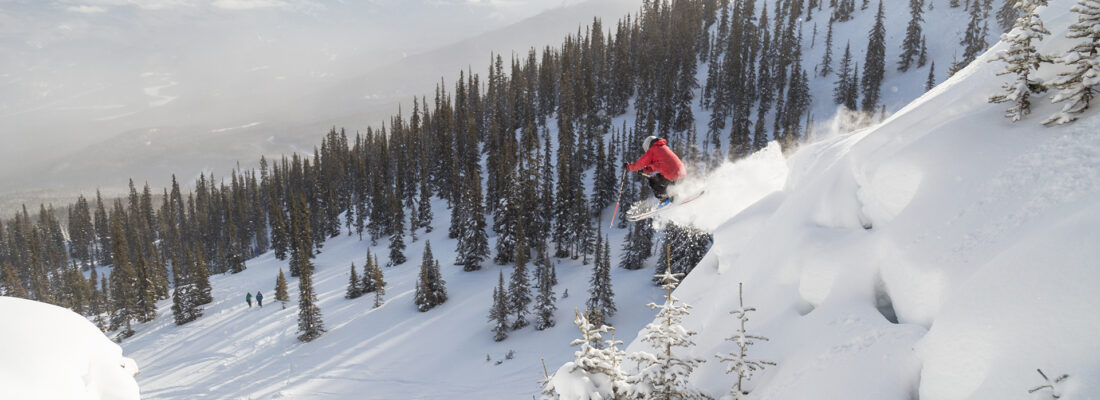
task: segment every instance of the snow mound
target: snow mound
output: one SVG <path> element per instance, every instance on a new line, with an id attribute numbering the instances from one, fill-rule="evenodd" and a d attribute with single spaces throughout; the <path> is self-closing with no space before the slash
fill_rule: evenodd
<path id="1" fill-rule="evenodd" d="M 106 337 L 88 320 L 66 309 L 43 303 L 11 297 L 0 297 L 0 312 L 5 322 L 0 328 L 0 398 L 9 399 L 64 400 L 124 400 L 140 398 L 138 386 L 134 378 L 139 371 L 135 361 L 122 355 L 122 349 Z"/>
<path id="2" fill-rule="evenodd" d="M 710 395 L 727 394 L 732 380 L 713 355 L 731 351 L 735 344 L 725 341 L 739 326 L 726 312 L 738 308 L 737 282 L 745 282 L 745 303 L 758 309 L 747 329 L 772 340 L 753 347 L 751 357 L 778 362 L 749 383 L 752 399 L 862 398 L 981 399 L 1050 398 L 1049 389 L 1029 396 L 1028 390 L 1044 383 L 1036 368 L 1051 376 L 1070 375 L 1058 388 L 1062 398 L 1094 398 L 1100 391 L 1100 299 L 1095 288 L 1099 287 L 1100 228 L 1100 113 L 1089 109 L 1073 125 L 1048 128 L 1039 123 L 1060 108 L 1036 95 L 1031 116 L 1016 124 L 1002 116 L 1007 106 L 986 101 L 1009 77 L 997 76 L 1004 64 L 986 61 L 1006 46 L 1002 42 L 959 73 L 876 126 L 849 133 L 829 135 L 794 151 L 781 164 L 769 163 L 767 173 L 785 179 L 776 192 L 746 190 L 743 182 L 713 173 L 705 182 L 710 197 L 667 217 L 677 221 L 692 222 L 713 232 L 715 246 L 675 293 L 696 310 L 683 322 L 686 329 L 700 332 L 689 356 L 711 359 L 693 374 L 693 383 Z M 1039 47 L 1044 54 L 1063 50 L 1072 1 L 1052 3 L 1041 12 L 1051 34 Z M 649 350 L 637 339 L 625 351 Z M 1056 70 L 1040 69 L 1039 79 L 1051 79 Z"/>

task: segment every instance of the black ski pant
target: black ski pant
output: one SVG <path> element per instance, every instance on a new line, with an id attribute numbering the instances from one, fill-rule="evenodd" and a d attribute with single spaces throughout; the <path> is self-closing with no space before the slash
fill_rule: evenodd
<path id="1" fill-rule="evenodd" d="M 647 178 L 655 197 L 659 200 L 664 200 L 668 198 L 667 189 L 672 182 L 658 173 L 654 173 Z"/>

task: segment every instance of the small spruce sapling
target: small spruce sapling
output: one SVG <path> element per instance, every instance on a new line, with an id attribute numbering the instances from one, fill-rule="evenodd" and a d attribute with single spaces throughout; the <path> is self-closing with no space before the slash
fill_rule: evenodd
<path id="1" fill-rule="evenodd" d="M 582 337 L 572 341 L 571 346 L 580 346 L 574 353 L 574 360 L 565 364 L 545 380 L 542 394 L 552 397 L 569 398 L 608 399 L 623 398 L 627 388 L 626 375 L 622 369 L 622 363 L 625 353 L 618 348 L 623 342 L 614 339 L 614 328 L 604 325 L 597 327 L 591 323 L 588 315 L 575 310 L 574 321 Z M 605 340 L 602 335 L 611 332 L 611 339 Z"/>
<path id="2" fill-rule="evenodd" d="M 684 317 L 690 313 L 691 306 L 681 302 L 672 293 L 679 283 L 679 279 L 684 274 L 672 274 L 668 267 L 661 276 L 662 286 L 666 291 L 666 302 L 662 305 L 648 303 L 649 308 L 660 310 L 654 321 L 647 325 L 642 334 L 641 341 L 649 343 L 656 350 L 656 354 L 645 352 L 632 353 L 630 357 L 638 362 L 639 373 L 628 378 L 628 395 L 648 399 L 698 399 L 707 398 L 705 394 L 690 386 L 688 379 L 695 368 L 706 360 L 674 354 L 673 347 L 689 349 L 696 344 L 690 338 L 697 333 L 686 329 L 681 324 Z"/>
<path id="3" fill-rule="evenodd" d="M 766 337 L 747 334 L 746 326 L 748 312 L 757 311 L 752 307 L 745 308 L 743 300 L 742 283 L 739 283 L 739 309 L 730 311 L 740 322 L 740 327 L 733 335 L 725 340 L 736 343 L 737 351 L 726 354 L 715 355 L 722 361 L 729 363 L 726 372 L 727 374 L 735 372 L 738 377 L 737 384 L 730 388 L 734 399 L 743 399 L 746 393 L 743 388 L 743 382 L 749 380 L 756 371 L 763 370 L 767 365 L 776 366 L 774 362 L 759 360 L 751 360 L 747 358 L 747 348 L 754 344 L 756 340 L 769 341 Z"/>

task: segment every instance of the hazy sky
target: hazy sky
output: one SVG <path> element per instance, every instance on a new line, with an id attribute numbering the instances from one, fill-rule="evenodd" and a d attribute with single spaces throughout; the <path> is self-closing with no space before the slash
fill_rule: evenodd
<path id="1" fill-rule="evenodd" d="M 107 197 L 124 193 L 128 179 L 157 188 L 167 185 L 173 173 L 183 182 L 193 182 L 201 171 L 223 177 L 235 166 L 252 167 L 260 157 L 311 151 L 330 127 L 347 128 L 350 133 L 381 125 L 402 106 L 407 117 L 414 96 L 431 96 L 433 86 L 442 80 L 452 86 L 461 69 L 484 75 L 492 53 L 524 57 L 529 47 L 560 46 L 563 37 L 590 23 L 596 15 L 612 28 L 615 20 L 636 11 L 642 0 L 5 0 L 0 0 L 0 218 L 23 204 L 68 204 L 79 193 L 91 196 L 100 188 Z"/>
<path id="2" fill-rule="evenodd" d="M 563 0 L 483 0 L 365 0 L 361 1 L 261 0 L 0 0 L 0 144 L 0 168 L 10 169 L 50 154 L 63 154 L 129 130 L 152 126 L 237 121 L 237 116 L 269 109 L 268 105 L 312 88 L 338 84 L 342 79 L 367 73 L 370 69 L 506 25 L 563 4 Z"/>

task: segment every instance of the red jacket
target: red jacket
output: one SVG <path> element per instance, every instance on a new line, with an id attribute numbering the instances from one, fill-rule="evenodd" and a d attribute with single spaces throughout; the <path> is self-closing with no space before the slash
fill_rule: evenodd
<path id="1" fill-rule="evenodd" d="M 646 173 L 650 173 L 659 172 L 662 176 L 671 181 L 674 181 L 684 177 L 686 173 L 685 169 L 680 159 L 667 146 L 667 141 L 664 139 L 658 139 L 653 142 L 647 152 L 643 155 L 635 162 L 627 166 L 628 171 L 635 171 L 642 170 Z"/>

